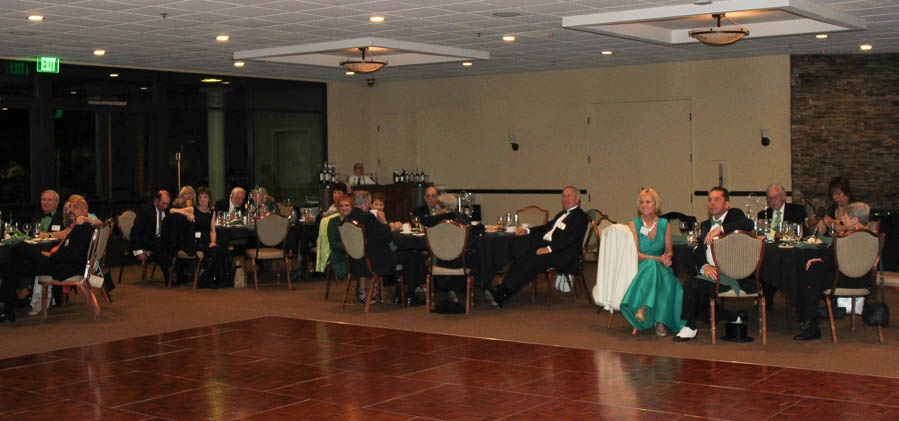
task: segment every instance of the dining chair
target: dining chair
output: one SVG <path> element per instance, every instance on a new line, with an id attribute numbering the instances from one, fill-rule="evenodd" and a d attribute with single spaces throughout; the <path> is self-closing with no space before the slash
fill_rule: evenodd
<path id="1" fill-rule="evenodd" d="M 867 229 L 859 229 L 836 236 L 833 242 L 834 259 L 835 265 L 833 286 L 822 293 L 826 300 L 833 344 L 838 342 L 835 326 L 832 306 L 836 297 L 851 297 L 850 322 L 850 331 L 854 331 L 855 305 L 855 298 L 873 296 L 873 292 L 876 291 L 876 268 L 882 253 L 885 238 L 885 234 L 877 234 Z M 858 288 L 848 288 L 839 286 L 841 274 L 849 278 L 861 278 L 870 276 L 871 286 Z M 879 340 L 883 344 L 883 331 L 881 326 L 877 326 Z"/>
<path id="2" fill-rule="evenodd" d="M 131 210 L 126 210 L 119 214 L 116 218 L 118 229 L 121 236 L 125 240 L 124 253 L 125 257 L 134 257 L 133 250 L 131 249 L 130 238 L 131 233 L 136 217 L 136 213 Z M 141 281 L 145 280 L 147 277 L 147 266 L 152 263 L 148 260 L 141 263 L 142 270 Z M 125 265 L 128 260 L 127 258 L 123 260 L 121 265 L 117 283 L 121 283 Z M 154 277 L 157 265 L 154 262 L 153 265 L 150 276 L 150 281 Z"/>
<path id="3" fill-rule="evenodd" d="M 710 298 L 710 320 L 712 339 L 714 345 L 717 339 L 716 330 L 715 309 L 716 301 L 720 299 L 754 299 L 754 304 L 758 307 L 760 322 L 759 329 L 763 344 L 767 344 L 766 307 L 763 290 L 759 276 L 759 271 L 764 255 L 765 242 L 764 237 L 755 235 L 741 230 L 737 230 L 719 237 L 712 242 L 712 254 L 714 263 L 721 273 L 738 280 L 754 276 L 756 285 L 756 293 L 749 293 L 744 291 L 739 295 L 732 289 L 725 292 L 720 292 L 720 278 L 716 281 L 714 294 Z"/>
<path id="4" fill-rule="evenodd" d="M 173 258 L 172 263 L 169 268 L 169 274 L 167 287 L 171 287 L 175 276 L 175 270 L 177 261 L 181 260 L 184 261 L 190 261 L 194 263 L 193 289 L 197 289 L 198 285 L 198 277 L 200 268 L 204 258 L 204 253 L 198 249 L 193 256 L 182 250 L 178 250 Z"/>
<path id="5" fill-rule="evenodd" d="M 598 261 L 601 236 L 601 232 L 607 227 L 616 223 L 609 218 L 610 217 L 596 208 L 585 211 L 594 223 L 595 227 L 593 235 L 588 240 L 588 248 L 587 253 L 585 256 L 585 262 L 592 261 Z"/>
<path id="6" fill-rule="evenodd" d="M 551 303 L 551 298 L 554 287 L 554 281 L 557 275 L 563 275 L 566 282 L 572 295 L 573 300 L 577 303 L 577 283 L 573 283 L 571 280 L 573 276 L 577 276 L 580 281 L 580 285 L 584 290 L 587 296 L 589 302 L 595 304 L 588 288 L 583 270 L 584 260 L 588 251 L 588 244 L 591 237 L 595 232 L 596 228 L 595 223 L 591 221 L 585 231 L 582 241 L 582 253 L 572 266 L 565 268 L 550 267 L 544 272 L 546 283 L 546 304 L 548 307 Z M 536 276 L 532 282 L 532 303 L 536 302 L 536 283 L 538 278 Z"/>
<path id="7" fill-rule="evenodd" d="M 98 301 L 91 288 L 90 279 L 99 256 L 97 253 L 102 231 L 106 228 L 105 223 L 99 226 L 94 228 L 91 238 L 86 257 L 86 263 L 83 272 L 79 275 L 75 275 L 62 280 L 58 280 L 54 279 L 50 276 L 42 275 L 38 277 L 38 283 L 42 289 L 41 308 L 41 324 L 46 320 L 49 303 L 49 298 L 50 294 L 49 290 L 51 286 L 68 286 L 80 289 L 86 300 L 89 307 L 92 311 L 95 320 L 101 312 Z"/>
<path id="8" fill-rule="evenodd" d="M 515 211 L 519 218 L 519 224 L 528 224 L 532 227 L 543 225 L 547 223 L 549 214 L 547 210 L 541 208 L 535 205 L 531 205 Z"/>
<path id="9" fill-rule="evenodd" d="M 347 285 L 342 307 L 345 307 L 349 299 L 353 278 L 351 260 L 363 260 L 369 272 L 371 275 L 370 284 L 368 288 L 369 296 L 365 303 L 365 313 L 369 312 L 371 303 L 374 299 L 374 288 L 377 282 L 379 287 L 377 291 L 377 298 L 379 302 L 383 302 L 383 283 L 380 276 L 372 269 L 371 263 L 366 251 L 366 243 L 364 230 L 364 226 L 355 221 L 347 219 L 342 222 L 338 227 L 338 231 L 343 245 L 347 255 L 347 265 L 348 269 L 347 278 Z M 356 279 L 358 288 L 364 279 Z"/>
<path id="10" fill-rule="evenodd" d="M 287 250 L 285 240 L 287 236 L 289 228 L 289 219 L 274 213 L 269 213 L 264 216 L 255 220 L 255 229 L 258 241 L 257 247 L 247 249 L 245 255 L 253 267 L 254 281 L 255 288 L 258 292 L 258 265 L 257 260 L 284 260 L 288 289 L 292 289 L 290 277 L 290 262 L 291 254 Z M 280 272 L 275 270 L 273 265 L 273 271 L 276 272 L 276 283 L 280 285 Z"/>
<path id="11" fill-rule="evenodd" d="M 433 276 L 462 276 L 466 278 L 466 294 L 465 313 L 468 314 L 474 298 L 474 278 L 465 258 L 470 227 L 451 220 L 445 220 L 426 230 L 426 241 L 431 254 L 434 258 L 426 279 L 426 311 L 431 312 L 431 297 L 434 290 L 433 283 Z M 461 268 L 448 267 L 440 262 L 450 262 L 460 260 Z"/>
<path id="12" fill-rule="evenodd" d="M 621 224 L 613 224 L 602 230 L 596 268 L 597 276 L 592 296 L 597 306 L 597 312 L 601 313 L 605 308 L 609 313 L 607 328 L 611 328 L 614 320 L 616 310 L 620 310 L 620 304 L 638 271 L 638 254 L 636 245 L 633 239 L 633 235 L 628 226 Z"/>
<path id="13" fill-rule="evenodd" d="M 94 266 L 94 273 L 98 275 L 102 280 L 104 276 L 105 260 L 109 238 L 111 237 L 112 229 L 114 225 L 114 220 L 110 218 L 105 221 L 100 230 L 96 254 L 97 257 Z M 111 304 L 112 300 L 108 290 L 103 287 L 101 280 L 98 285 L 91 285 L 100 289 L 107 304 Z"/>

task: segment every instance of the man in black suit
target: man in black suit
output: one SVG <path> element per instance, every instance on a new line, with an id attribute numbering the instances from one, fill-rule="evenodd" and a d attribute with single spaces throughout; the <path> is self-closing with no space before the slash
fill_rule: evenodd
<path id="1" fill-rule="evenodd" d="M 56 232 L 63 230 L 63 213 L 59 209 L 59 196 L 57 192 L 53 190 L 46 190 L 41 193 L 40 199 L 41 209 L 34 219 L 38 221 L 41 233 Z"/>
<path id="2" fill-rule="evenodd" d="M 10 265 L 2 276 L 4 280 L 0 289 L 0 300 L 3 304 L 3 308 L 0 314 L 0 321 L 15 321 L 15 312 L 16 290 L 20 280 L 33 278 L 40 275 L 49 275 L 58 280 L 62 280 L 83 273 L 93 231 L 93 227 L 88 220 L 88 203 L 80 196 L 70 200 L 68 208 L 68 216 L 73 222 L 72 230 L 63 238 L 61 243 L 48 252 L 22 243 L 15 246 L 20 251 L 16 253 L 17 259 L 16 264 Z"/>
<path id="3" fill-rule="evenodd" d="M 804 206 L 790 203 L 786 203 L 786 193 L 784 188 L 781 184 L 774 183 L 767 187 L 766 192 L 767 208 L 758 212 L 758 220 L 764 219 L 770 221 L 771 228 L 779 232 L 784 222 L 801 224 L 805 223 L 807 216 L 806 210 Z M 764 292 L 766 299 L 766 310 L 773 310 L 774 303 L 773 299 L 777 289 L 772 285 L 764 283 Z"/>
<path id="4" fill-rule="evenodd" d="M 221 199 L 215 202 L 215 210 L 219 212 L 225 212 L 232 213 L 238 210 L 244 210 L 246 207 L 245 201 L 246 195 L 246 190 L 241 187 L 234 187 L 232 190 L 228 199 Z"/>
<path id="5" fill-rule="evenodd" d="M 419 217 L 422 224 L 431 223 L 428 218 L 436 214 L 436 206 L 438 199 L 438 191 L 434 186 L 430 186 L 425 189 L 424 196 L 425 204 L 417 207 L 413 208 L 411 212 L 413 217 Z M 437 223 L 435 222 L 427 226 L 432 226 Z"/>
<path id="6" fill-rule="evenodd" d="M 167 283 L 169 275 L 168 270 L 173 258 L 169 254 L 167 248 L 163 246 L 161 239 L 164 219 L 168 216 L 168 210 L 171 198 L 167 190 L 159 190 L 154 197 L 154 201 L 137 209 L 136 216 L 130 237 L 131 248 L 135 256 L 140 260 L 142 265 L 146 264 L 148 258 L 152 258 L 160 268 Z"/>
<path id="7" fill-rule="evenodd" d="M 753 222 L 745 217 L 744 213 L 738 208 L 730 209 L 729 193 L 724 187 L 714 187 L 709 191 L 708 200 L 708 211 L 711 218 L 701 223 L 700 243 L 694 250 L 693 257 L 697 267 L 703 275 L 714 280 L 718 280 L 719 270 L 714 264 L 711 254 L 711 244 L 713 240 L 721 235 L 738 230 L 751 231 L 753 227 Z M 715 293 L 715 283 L 699 278 L 689 278 L 683 285 L 684 294 L 682 306 L 681 319 L 687 323 L 674 338 L 674 342 L 688 341 L 694 339 L 697 333 L 696 321 L 700 312 L 709 301 L 709 297 Z M 748 293 L 756 293 L 756 286 L 754 278 L 737 279 L 741 290 Z M 719 293 L 728 291 L 732 288 L 721 283 Z"/>
<path id="8" fill-rule="evenodd" d="M 357 222 L 365 228 L 366 251 L 372 266 L 372 270 L 380 276 L 390 276 L 394 274 L 398 263 L 403 265 L 403 275 L 406 291 L 407 305 L 416 304 L 413 296 L 415 287 L 424 283 L 424 264 L 421 254 L 416 251 L 391 251 L 391 243 L 393 238 L 392 231 L 398 229 L 398 225 L 384 224 L 370 212 L 371 206 L 371 194 L 367 191 L 361 190 L 353 193 L 353 209 L 346 218 Z M 363 260 L 352 260 L 351 265 L 352 274 L 361 279 L 371 276 Z M 360 300 L 366 297 L 366 291 L 360 290 Z M 400 295 L 399 290 L 396 295 Z"/>
<path id="9" fill-rule="evenodd" d="M 486 288 L 485 295 L 488 302 L 496 308 L 502 308 L 503 304 L 536 276 L 550 267 L 566 268 L 575 263 L 582 252 L 582 244 L 589 222 L 589 217 L 580 207 L 579 191 L 574 186 L 567 186 L 562 193 L 562 211 L 546 224 L 528 229 L 522 227 L 516 231 L 515 235 L 531 235 L 538 245 L 514 261 L 507 274 L 500 285 Z"/>

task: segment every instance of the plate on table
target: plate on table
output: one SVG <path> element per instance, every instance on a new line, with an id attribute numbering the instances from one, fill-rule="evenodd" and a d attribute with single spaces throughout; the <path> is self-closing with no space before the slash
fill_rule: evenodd
<path id="1" fill-rule="evenodd" d="M 59 240 L 55 238 L 31 238 L 33 239 L 29 239 L 25 240 L 26 243 L 33 244 L 45 244 L 58 242 Z"/>
<path id="2" fill-rule="evenodd" d="M 791 244 L 780 244 L 779 243 L 778 248 L 793 248 L 795 247 Z"/>
<path id="3" fill-rule="evenodd" d="M 425 233 L 419 232 L 414 232 L 410 234 L 417 237 L 422 237 L 426 235 Z"/>

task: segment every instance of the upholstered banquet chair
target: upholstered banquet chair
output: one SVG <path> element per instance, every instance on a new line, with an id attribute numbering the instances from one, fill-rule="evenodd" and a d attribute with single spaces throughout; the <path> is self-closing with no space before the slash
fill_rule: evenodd
<path id="1" fill-rule="evenodd" d="M 620 304 L 630 285 L 637 273 L 638 265 L 637 249 L 633 239 L 633 235 L 628 226 L 621 224 L 612 224 L 602 230 L 597 261 L 597 280 L 592 292 L 594 303 L 599 306 L 598 310 L 607 310 L 610 314 L 607 327 L 611 327 L 614 316 L 614 312 L 620 310 Z"/>
<path id="2" fill-rule="evenodd" d="M 118 226 L 119 232 L 125 243 L 124 251 L 126 258 L 127 256 L 134 257 L 133 253 L 131 249 L 130 240 L 130 236 L 136 217 L 136 212 L 129 210 L 125 210 L 116 217 L 116 225 Z M 141 282 L 147 278 L 147 266 L 153 262 L 147 261 L 141 263 L 142 271 Z M 128 259 L 124 259 L 121 265 L 117 283 L 121 284 L 124 267 Z M 155 273 L 157 265 L 153 265 L 150 277 L 151 282 Z"/>
<path id="3" fill-rule="evenodd" d="M 445 220 L 426 230 L 426 240 L 431 254 L 435 259 L 429 270 L 426 281 L 426 310 L 431 311 L 431 297 L 433 290 L 433 276 L 464 276 L 466 280 L 466 296 L 465 313 L 469 313 L 471 304 L 474 297 L 473 278 L 471 271 L 468 267 L 465 257 L 465 253 L 468 241 L 469 227 L 451 220 Z M 448 262 L 461 259 L 461 268 L 451 268 L 440 265 L 440 261 Z"/>
<path id="4" fill-rule="evenodd" d="M 548 211 L 537 206 L 532 205 L 516 211 L 516 214 L 519 218 L 519 224 L 528 224 L 532 227 L 542 225 L 547 223 L 549 214 Z"/>
<path id="5" fill-rule="evenodd" d="M 878 235 L 868 229 L 861 229 L 842 234 L 834 238 L 833 246 L 835 266 L 833 286 L 823 292 L 827 305 L 833 343 L 838 343 L 834 322 L 833 309 L 832 305 L 836 297 L 851 297 L 850 322 L 850 331 L 854 331 L 855 305 L 855 298 L 870 296 L 876 289 L 876 267 L 881 257 L 885 238 L 885 234 Z M 860 278 L 870 275 L 871 284 L 869 287 L 855 288 L 841 288 L 839 285 L 840 273 L 850 278 Z M 883 332 L 881 326 L 877 326 L 878 337 L 881 343 L 883 342 Z"/>
<path id="6" fill-rule="evenodd" d="M 577 276 L 588 300 L 592 303 L 593 300 L 589 291 L 583 271 L 583 266 L 588 250 L 588 243 L 591 237 L 595 233 L 596 229 L 595 223 L 591 221 L 585 231 L 582 241 L 582 252 L 576 262 L 571 266 L 566 268 L 558 267 L 550 267 L 544 272 L 546 283 L 546 304 L 548 307 L 551 303 L 551 297 L 557 275 L 562 275 L 575 302 L 577 301 L 577 283 L 572 283 L 572 277 Z M 538 278 L 534 278 L 532 282 L 532 303 L 536 302 L 536 283 Z"/>
<path id="7" fill-rule="evenodd" d="M 49 305 L 50 287 L 55 285 L 60 286 L 68 286 L 78 288 L 87 301 L 88 306 L 92 311 L 94 318 L 98 317 L 101 311 L 99 304 L 92 290 L 90 280 L 94 268 L 99 258 L 97 252 L 102 230 L 108 230 L 106 235 L 108 239 L 108 231 L 111 227 L 105 224 L 99 226 L 94 228 L 88 249 L 84 271 L 80 274 L 61 280 L 54 279 L 50 276 L 43 275 L 38 277 L 38 283 L 42 289 L 41 318 L 42 323 L 46 318 Z"/>
<path id="8" fill-rule="evenodd" d="M 365 241 L 364 226 L 355 221 L 347 219 L 338 226 L 338 231 L 343 245 L 347 255 L 348 262 L 347 267 L 351 268 L 351 260 L 363 260 L 366 265 L 368 272 L 372 274 L 368 291 L 370 295 L 366 301 L 365 312 L 369 312 L 371 303 L 375 299 L 374 294 L 376 282 L 378 283 L 377 296 L 378 301 L 382 302 L 383 283 L 381 278 L 372 268 L 370 260 L 366 252 Z M 347 285 L 342 307 L 345 307 L 349 299 L 353 279 L 352 270 L 347 271 Z M 356 279 L 357 284 L 361 284 L 362 279 Z"/>
<path id="9" fill-rule="evenodd" d="M 712 242 L 712 253 L 713 259 L 720 272 L 734 279 L 743 279 L 754 275 L 757 292 L 753 293 L 742 292 L 738 296 L 733 289 L 726 292 L 720 293 L 720 278 L 716 283 L 714 294 L 710 298 L 710 320 L 712 339 L 714 345 L 717 338 L 716 331 L 715 306 L 717 299 L 753 299 L 755 304 L 758 308 L 760 321 L 759 329 L 763 344 L 767 344 L 766 304 L 759 276 L 759 271 L 764 255 L 764 237 L 738 230 L 719 237 Z"/>
<path id="10" fill-rule="evenodd" d="M 283 259 L 285 264 L 285 272 L 288 285 L 288 289 L 292 289 L 290 277 L 290 254 L 287 250 L 285 240 L 287 236 L 289 227 L 289 220 L 275 213 L 270 213 L 255 221 L 255 228 L 259 243 L 256 248 L 247 248 L 245 255 L 253 266 L 254 276 L 254 285 L 256 290 L 258 290 L 258 267 L 257 260 L 278 260 Z M 277 283 L 280 284 L 280 272 L 277 272 Z"/>

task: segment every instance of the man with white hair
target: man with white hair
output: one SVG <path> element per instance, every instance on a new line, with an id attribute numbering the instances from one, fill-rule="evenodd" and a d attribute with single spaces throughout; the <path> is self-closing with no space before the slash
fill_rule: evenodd
<path id="1" fill-rule="evenodd" d="M 53 190 L 49 189 L 42 192 L 40 198 L 40 212 L 34 220 L 37 220 L 40 227 L 40 231 L 45 233 L 50 232 L 57 232 L 63 230 L 63 213 L 59 209 L 59 205 L 60 199 L 58 193 Z"/>
<path id="2" fill-rule="evenodd" d="M 224 212 L 233 213 L 238 210 L 244 210 L 245 206 L 246 190 L 241 187 L 234 187 L 232 190 L 228 199 L 220 199 L 215 204 L 215 210 L 219 212 Z"/>
<path id="3" fill-rule="evenodd" d="M 546 224 L 528 229 L 519 227 L 515 235 L 532 235 L 538 246 L 516 259 L 500 285 L 486 288 L 485 295 L 488 302 L 496 308 L 502 308 L 503 304 L 536 276 L 550 267 L 566 268 L 574 264 L 581 253 L 582 242 L 589 223 L 589 217 L 580 207 L 579 191 L 574 186 L 568 186 L 563 189 L 561 199 L 563 210 Z"/>
<path id="4" fill-rule="evenodd" d="M 786 192 L 784 188 L 781 184 L 774 183 L 767 186 L 766 193 L 767 208 L 758 212 L 758 219 L 765 219 L 771 222 L 771 227 L 779 231 L 783 222 L 796 223 L 804 223 L 806 219 L 807 214 L 804 206 L 798 204 L 786 203 Z"/>

